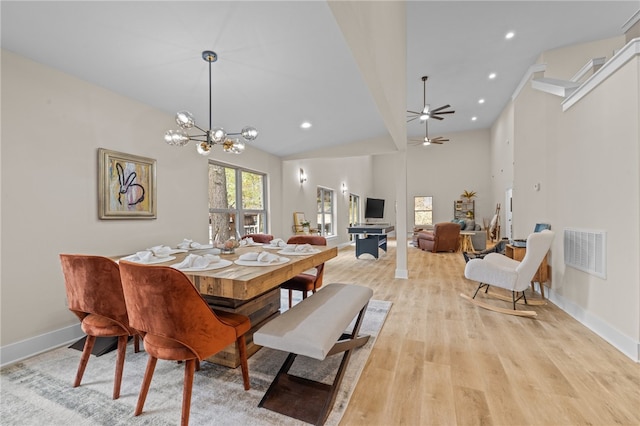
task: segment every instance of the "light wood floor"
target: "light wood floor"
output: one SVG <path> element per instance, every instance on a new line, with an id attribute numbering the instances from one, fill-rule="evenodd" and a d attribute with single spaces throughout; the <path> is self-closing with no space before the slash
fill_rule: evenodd
<path id="1" fill-rule="evenodd" d="M 458 296 L 462 292 L 472 295 L 477 284 L 463 278 L 464 262 L 461 254 L 424 252 L 414 247 L 408 247 L 409 280 L 395 279 L 395 243 L 381 259 L 356 259 L 353 247 L 339 250 L 339 256 L 326 264 L 324 282 L 355 283 L 373 288 L 375 299 L 393 301 L 392 308 L 360 379 L 341 423 L 349 425 L 640 425 L 640 365 L 634 362 L 552 304 L 533 307 L 538 313 L 537 319 L 509 316 L 479 308 Z M 494 299 L 487 302 L 510 306 Z"/>

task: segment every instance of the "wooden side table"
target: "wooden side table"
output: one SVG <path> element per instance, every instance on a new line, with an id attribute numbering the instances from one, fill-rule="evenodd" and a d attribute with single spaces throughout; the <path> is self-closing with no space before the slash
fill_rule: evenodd
<path id="1" fill-rule="evenodd" d="M 471 236 L 475 235 L 477 233 L 470 231 L 461 231 L 460 234 L 459 252 L 474 252 L 475 250 L 472 243 Z"/>
<path id="2" fill-rule="evenodd" d="M 544 257 L 538 269 L 532 279 L 531 283 L 532 291 L 535 291 L 534 283 L 537 282 L 539 283 L 540 291 L 542 297 L 544 300 L 544 283 L 549 282 L 548 265 L 548 252 Z M 506 256 L 518 261 L 522 261 L 526 253 L 526 247 L 517 247 L 510 244 L 505 245 L 505 254 Z"/>

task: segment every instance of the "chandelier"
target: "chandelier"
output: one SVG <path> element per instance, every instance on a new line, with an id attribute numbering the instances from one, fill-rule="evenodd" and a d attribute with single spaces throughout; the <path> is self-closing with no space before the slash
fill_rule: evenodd
<path id="1" fill-rule="evenodd" d="M 209 129 L 205 130 L 196 125 L 192 114 L 187 111 L 179 111 L 176 115 L 176 122 L 180 128 L 174 130 L 170 130 L 165 133 L 165 142 L 170 145 L 180 146 L 184 146 L 191 140 L 196 143 L 196 149 L 199 154 L 206 156 L 210 154 L 213 146 L 217 144 L 222 145 L 224 152 L 239 154 L 243 152 L 245 148 L 245 141 L 251 141 L 257 138 L 258 130 L 251 126 L 246 126 L 238 133 L 228 133 L 221 127 L 212 128 L 212 95 L 211 72 L 211 64 L 218 59 L 216 52 L 206 50 L 202 52 L 202 57 L 209 65 Z M 192 129 L 193 127 L 203 133 L 193 134 L 189 134 L 188 130 Z"/>

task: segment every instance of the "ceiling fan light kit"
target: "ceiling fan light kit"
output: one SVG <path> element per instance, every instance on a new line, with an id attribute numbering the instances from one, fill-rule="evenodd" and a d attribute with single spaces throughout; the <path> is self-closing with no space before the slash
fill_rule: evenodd
<path id="1" fill-rule="evenodd" d="M 426 83 L 428 76 L 422 76 L 423 85 L 423 104 L 424 106 L 420 112 L 407 110 L 407 123 L 408 123 L 417 119 L 425 123 L 425 137 L 420 139 L 410 139 L 410 142 L 414 142 L 414 145 L 420 144 L 426 146 L 433 144 L 440 144 L 450 140 L 439 136 L 434 138 L 428 138 L 428 119 L 444 120 L 444 117 L 439 116 L 445 114 L 452 114 L 456 112 L 453 110 L 446 110 L 451 107 L 449 104 L 441 106 L 432 110 L 429 104 L 426 103 Z"/>
<path id="2" fill-rule="evenodd" d="M 212 89 L 211 64 L 219 59 L 217 54 L 212 51 L 206 50 L 202 52 L 202 59 L 209 64 L 209 129 L 205 130 L 196 125 L 193 115 L 187 111 L 179 111 L 176 115 L 175 119 L 179 128 L 175 130 L 170 130 L 165 133 L 165 142 L 170 145 L 179 146 L 184 146 L 190 141 L 196 142 L 196 151 L 201 155 L 206 156 L 210 154 L 213 146 L 217 144 L 222 145 L 223 150 L 228 153 L 240 154 L 246 149 L 245 141 L 251 141 L 256 139 L 258 135 L 258 130 L 251 126 L 245 126 L 240 132 L 234 133 L 228 133 L 221 127 L 212 128 Z M 193 127 L 203 133 L 195 134 L 189 134 L 188 130 L 192 129 Z"/>

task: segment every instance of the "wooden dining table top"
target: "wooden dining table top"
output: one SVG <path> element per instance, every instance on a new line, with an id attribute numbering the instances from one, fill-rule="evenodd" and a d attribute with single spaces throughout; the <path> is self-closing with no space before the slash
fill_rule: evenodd
<path id="1" fill-rule="evenodd" d="M 284 282 L 303 272 L 323 263 L 337 256 L 337 247 L 319 246 L 312 246 L 320 252 L 300 255 L 277 254 L 290 260 L 286 263 L 266 266 L 244 266 L 233 263 L 229 266 L 223 268 L 204 271 L 196 271 L 184 272 L 201 294 L 217 298 L 225 298 L 239 300 L 249 300 L 277 287 Z M 220 254 L 221 259 L 228 260 L 234 263 L 243 253 L 267 251 L 271 253 L 278 253 L 276 249 L 267 249 L 262 246 L 238 247 L 233 254 Z M 181 262 L 189 253 L 202 254 L 207 250 L 196 250 L 185 253 L 174 253 L 175 258 L 163 263 L 155 263 L 154 265 L 168 266 Z"/>

